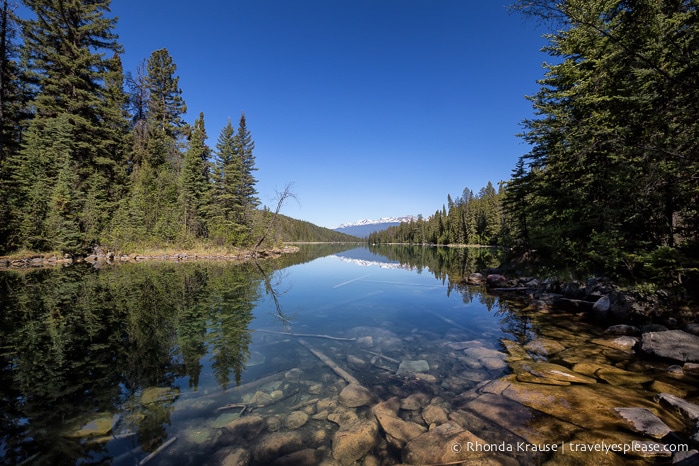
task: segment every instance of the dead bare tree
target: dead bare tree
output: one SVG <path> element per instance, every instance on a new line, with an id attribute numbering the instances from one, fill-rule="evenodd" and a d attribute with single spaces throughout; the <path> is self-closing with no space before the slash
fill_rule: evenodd
<path id="1" fill-rule="evenodd" d="M 272 230 L 274 224 L 278 217 L 280 211 L 287 199 L 294 199 L 298 200 L 292 189 L 293 187 L 293 182 L 286 184 L 282 192 L 276 191 L 276 199 L 277 203 L 276 208 L 263 234 L 258 241 L 253 250 L 256 255 L 259 248 Z"/>

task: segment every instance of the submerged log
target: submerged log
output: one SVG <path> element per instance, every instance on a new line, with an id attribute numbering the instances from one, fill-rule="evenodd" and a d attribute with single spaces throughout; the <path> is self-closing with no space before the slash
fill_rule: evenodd
<path id="1" fill-rule="evenodd" d="M 354 377 L 346 371 L 339 366 L 324 354 L 312 347 L 309 343 L 302 339 L 299 339 L 299 343 L 305 347 L 313 354 L 317 357 L 330 368 L 339 376 L 349 383 L 352 384 L 356 384 L 361 386 L 361 383 Z"/>
<path id="2" fill-rule="evenodd" d="M 288 336 L 297 337 L 321 338 L 341 341 L 355 341 L 357 338 L 352 338 L 336 337 L 328 335 L 318 334 L 298 334 L 274 331 L 262 329 L 257 329 L 256 332 L 262 332 Z"/>

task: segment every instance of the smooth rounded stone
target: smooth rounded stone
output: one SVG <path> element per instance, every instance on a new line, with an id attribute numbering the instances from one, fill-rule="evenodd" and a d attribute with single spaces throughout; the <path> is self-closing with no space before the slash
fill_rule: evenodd
<path id="1" fill-rule="evenodd" d="M 418 392 L 410 395 L 402 400 L 401 399 L 400 408 L 408 411 L 416 411 L 421 409 L 429 404 L 431 397 L 424 393 Z"/>
<path id="2" fill-rule="evenodd" d="M 508 282 L 507 278 L 502 275 L 498 274 L 490 274 L 486 276 L 486 283 L 489 287 L 493 287 L 500 288 L 508 286 Z"/>
<path id="3" fill-rule="evenodd" d="M 343 388 L 339 395 L 339 399 L 340 403 L 347 407 L 354 408 L 371 404 L 376 398 L 374 394 L 363 386 L 352 383 Z"/>
<path id="4" fill-rule="evenodd" d="M 483 366 L 489 370 L 503 370 L 506 366 L 504 359 L 497 357 L 489 357 L 487 358 L 483 358 L 479 361 Z"/>
<path id="5" fill-rule="evenodd" d="M 649 410 L 645 408 L 614 408 L 614 410 L 633 430 L 644 435 L 657 439 L 661 439 L 672 431 L 661 419 Z"/>
<path id="6" fill-rule="evenodd" d="M 558 353 L 565 350 L 565 346 L 555 340 L 547 338 L 537 338 L 524 345 L 523 349 L 530 353 L 547 357 Z"/>
<path id="7" fill-rule="evenodd" d="M 265 464 L 271 464 L 273 460 L 302 449 L 304 445 L 304 440 L 302 435 L 297 431 L 285 431 L 283 432 L 275 432 L 262 437 L 255 447 L 253 453 L 254 459 L 259 462 Z"/>
<path id="8" fill-rule="evenodd" d="M 684 362 L 699 362 L 699 336 L 694 335 L 680 330 L 669 330 L 660 332 L 650 332 L 642 334 L 641 346 L 641 350 L 648 354 Z"/>
<path id="9" fill-rule="evenodd" d="M 638 327 L 630 325 L 624 324 L 618 324 L 620 325 L 615 325 L 608 327 L 605 331 L 605 333 L 613 335 L 618 335 L 637 336 L 641 335 L 641 331 Z"/>
<path id="10" fill-rule="evenodd" d="M 686 332 L 699 336 L 699 323 L 691 323 L 693 324 L 688 324 L 685 329 Z"/>
<path id="11" fill-rule="evenodd" d="M 396 374 L 401 375 L 417 373 L 422 372 L 428 372 L 430 368 L 428 362 L 425 360 L 408 360 L 406 359 L 401 361 L 398 370 Z"/>
<path id="12" fill-rule="evenodd" d="M 689 402 L 674 395 L 666 393 L 661 393 L 655 396 L 661 405 L 675 412 L 684 418 L 692 422 L 696 422 L 699 421 L 699 405 Z"/>
<path id="13" fill-rule="evenodd" d="M 297 382 L 300 378 L 302 376 L 303 372 L 301 369 L 297 368 L 292 368 L 284 374 L 284 378 L 289 381 Z"/>
<path id="14" fill-rule="evenodd" d="M 599 345 L 611 348 L 620 350 L 626 352 L 633 353 L 635 347 L 639 340 L 632 336 L 623 335 L 612 339 L 599 338 L 591 340 L 591 342 Z"/>
<path id="15" fill-rule="evenodd" d="M 474 273 L 470 273 L 467 279 L 468 284 L 475 285 L 482 285 L 485 279 L 485 277 L 480 273 L 476 272 Z"/>
<path id="16" fill-rule="evenodd" d="M 435 424 L 440 425 L 448 421 L 448 415 L 446 411 L 440 405 L 430 404 L 422 410 L 421 414 L 424 421 L 427 425 Z"/>
<path id="17" fill-rule="evenodd" d="M 332 457 L 343 465 L 349 465 L 361 458 L 374 448 L 379 441 L 379 432 L 378 423 L 374 420 L 359 420 L 342 427 L 334 434 L 332 444 Z"/>
<path id="18" fill-rule="evenodd" d="M 348 354 L 346 359 L 349 366 L 356 369 L 362 369 L 366 367 L 368 363 L 364 360 L 356 356 L 349 354 Z"/>
<path id="19" fill-rule="evenodd" d="M 517 376 L 518 380 L 523 381 L 519 376 L 526 378 L 526 381 L 538 381 L 535 379 L 543 379 L 538 383 L 548 383 L 545 381 L 552 381 L 554 385 L 561 385 L 556 382 L 587 384 L 596 384 L 596 379 L 589 377 L 560 365 L 539 361 L 519 361 L 512 364 L 512 369 Z M 534 380 L 526 376 L 526 373 L 535 376 Z"/>
<path id="20" fill-rule="evenodd" d="M 642 334 L 643 333 L 658 332 L 662 332 L 669 331 L 669 330 L 666 326 L 659 324 L 647 324 L 649 325 L 645 325 L 640 328 Z"/>
<path id="21" fill-rule="evenodd" d="M 302 411 L 292 411 L 286 418 L 285 423 L 286 427 L 290 430 L 295 430 L 301 427 L 307 423 L 309 418 L 308 414 Z"/>
<path id="22" fill-rule="evenodd" d="M 387 434 L 387 438 L 391 444 L 398 448 L 401 448 L 409 441 L 425 432 L 427 429 L 419 424 L 401 419 L 395 416 L 383 413 L 377 413 L 375 416 L 384 432 Z"/>
<path id="23" fill-rule="evenodd" d="M 198 445 L 203 445 L 211 443 L 218 438 L 222 434 L 219 430 L 202 427 L 192 427 L 179 432 L 181 437 L 188 442 Z"/>
<path id="24" fill-rule="evenodd" d="M 227 424 L 223 427 L 228 433 L 237 438 L 250 439 L 260 434 L 264 428 L 268 426 L 269 421 L 258 415 L 250 415 L 235 420 Z"/>
<path id="25" fill-rule="evenodd" d="M 684 377 L 684 371 L 682 366 L 676 365 L 670 365 L 666 370 L 667 375 L 671 377 L 680 379 Z"/>
<path id="26" fill-rule="evenodd" d="M 326 410 L 324 410 L 312 415 L 312 419 L 315 420 L 326 421 L 330 413 Z"/>
<path id="27" fill-rule="evenodd" d="M 464 354 L 468 357 L 480 361 L 485 358 L 500 358 L 504 360 L 506 354 L 496 350 L 483 347 L 475 347 L 471 348 L 464 349 Z"/>

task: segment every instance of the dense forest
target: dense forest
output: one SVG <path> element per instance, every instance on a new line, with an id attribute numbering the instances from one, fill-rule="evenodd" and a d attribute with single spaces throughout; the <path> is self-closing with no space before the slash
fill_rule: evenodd
<path id="1" fill-rule="evenodd" d="M 632 277 L 648 277 L 665 271 L 664 279 L 681 280 L 683 273 L 694 273 L 699 244 L 699 3 L 695 0 L 673 0 L 607 1 L 567 0 L 562 2 L 538 1 L 518 1 L 513 8 L 552 27 L 547 50 L 552 58 L 537 94 L 530 97 L 537 116 L 524 122 L 523 138 L 533 148 L 519 160 L 506 187 L 504 204 L 511 217 L 515 245 L 540 257 Z"/>
<path id="2" fill-rule="evenodd" d="M 497 194 L 491 185 L 475 197 L 469 192 L 427 219 L 402 225 L 371 237 L 374 242 L 503 244 L 529 260 L 567 266 L 578 271 L 597 272 L 634 279 L 650 279 L 679 283 L 698 272 L 699 239 L 699 3 L 695 0 L 594 1 L 582 0 L 516 2 L 513 9 L 551 28 L 546 50 L 552 57 L 537 93 L 530 97 L 536 116 L 523 122 L 523 138 L 532 149 L 519 158 L 511 177 Z"/>
<path id="3" fill-rule="evenodd" d="M 467 188 L 463 190 L 462 196 L 452 199 L 451 195 L 447 195 L 447 204 L 426 219 L 421 214 L 415 221 L 405 222 L 382 231 L 375 232 L 370 234 L 368 240 L 370 244 L 393 243 L 428 244 L 446 245 L 453 244 L 486 245 L 499 245 L 507 243 L 508 223 L 505 218 L 502 206 L 503 190 L 496 191 L 490 182 L 476 194 Z"/>
<path id="4" fill-rule="evenodd" d="M 203 113 L 190 125 L 184 119 L 187 109 L 174 62 L 167 49 L 156 50 L 133 72 L 124 72 L 120 59 L 122 49 L 114 32 L 117 20 L 109 18 L 109 0 L 56 2 L 51 0 L 24 0 L 31 18 L 19 18 L 8 0 L 2 0 L 0 15 L 0 194 L 0 254 L 20 249 L 81 254 L 99 245 L 117 251 L 151 247 L 248 246 L 262 238 L 317 240 L 316 236 L 302 238 L 295 230 L 290 238 L 276 230 L 268 236 L 271 216 L 260 209 L 256 189 L 254 143 L 244 112 L 236 125 L 229 120 L 218 136 L 214 147 L 209 147 Z M 291 226 L 291 222 L 277 222 L 277 226 Z"/>

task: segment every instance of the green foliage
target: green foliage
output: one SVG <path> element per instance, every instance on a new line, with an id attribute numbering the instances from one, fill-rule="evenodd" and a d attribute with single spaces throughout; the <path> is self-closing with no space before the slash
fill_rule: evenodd
<path id="1" fill-rule="evenodd" d="M 695 70 L 699 67 L 699 36 L 697 7 L 689 2 L 660 2 L 649 0 L 631 3 L 567 0 L 554 5 L 547 1 L 517 2 L 516 9 L 552 22 L 558 31 L 550 34 L 548 51 L 556 60 L 548 65 L 538 93 L 530 98 L 538 117 L 524 122 L 523 139 L 532 145 L 531 152 L 521 157 L 506 188 L 504 204 L 507 216 L 513 220 L 512 245 L 537 250 L 539 254 L 559 262 L 576 262 L 583 268 L 634 277 L 649 276 L 650 269 L 642 264 L 662 250 L 688 246 L 698 241 L 696 173 L 699 169 L 698 149 L 699 133 L 699 78 Z"/>
<path id="2" fill-rule="evenodd" d="M 445 245 L 449 244 L 494 245 L 501 244 L 504 220 L 502 210 L 502 193 L 498 193 L 489 181 L 486 187 L 482 188 L 476 196 L 468 189 L 464 189 L 462 196 L 454 200 L 448 195 L 447 199 L 448 211 L 446 206 L 427 219 L 420 216 L 415 221 L 405 222 L 382 231 L 371 233 L 368 239 L 370 243 L 391 243 L 436 244 Z"/>

